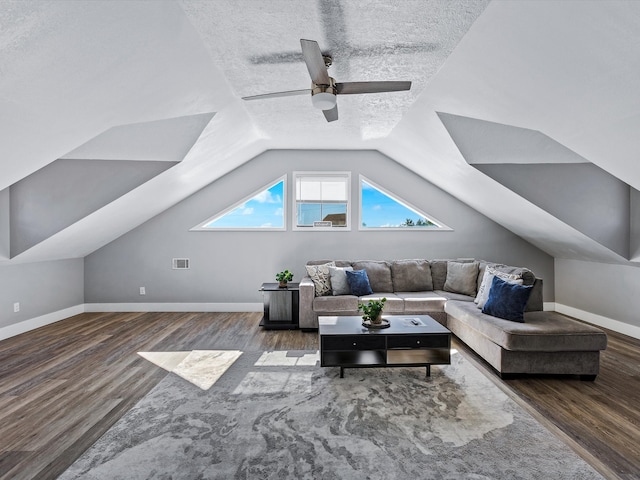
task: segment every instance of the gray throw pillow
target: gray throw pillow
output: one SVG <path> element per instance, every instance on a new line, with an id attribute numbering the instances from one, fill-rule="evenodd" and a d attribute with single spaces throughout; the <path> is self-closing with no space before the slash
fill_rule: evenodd
<path id="1" fill-rule="evenodd" d="M 332 292 L 334 296 L 343 295 L 347 295 L 351 294 L 351 290 L 347 278 L 346 271 L 353 271 L 353 267 L 337 267 L 329 266 L 330 276 L 330 280 Z"/>
<path id="2" fill-rule="evenodd" d="M 476 294 L 478 271 L 479 273 L 479 262 L 464 263 L 449 261 L 447 264 L 447 275 L 443 290 L 451 292 L 464 294 L 471 296 L 475 296 Z"/>

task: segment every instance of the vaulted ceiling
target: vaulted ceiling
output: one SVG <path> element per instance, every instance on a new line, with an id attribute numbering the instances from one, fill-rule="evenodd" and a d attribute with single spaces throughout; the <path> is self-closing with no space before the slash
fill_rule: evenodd
<path id="1" fill-rule="evenodd" d="M 331 0 L 99 1 L 0 1 L 0 263 L 83 257 L 181 200 L 265 150 L 275 148 L 336 149 L 377 149 L 555 257 L 618 263 L 640 261 L 639 217 L 640 147 L 640 1 L 611 1 L 385 0 Z M 9 229 L 18 227 L 8 193 L 47 167 L 55 172 L 74 164 L 86 176 L 96 169 L 99 161 L 179 162 L 132 186 L 127 193 L 102 192 L 103 203 L 53 229 L 47 237 L 13 253 L 1 243 L 10 240 Z M 410 92 L 338 96 L 339 120 L 328 124 L 306 95 L 246 102 L 241 97 L 268 92 L 309 88 L 309 76 L 300 54 L 300 38 L 312 38 L 334 59 L 329 73 L 339 81 L 412 80 Z M 49 189 L 51 208 L 55 208 L 55 195 L 74 195 L 74 191 Z M 590 200 L 607 222 L 591 216 Z M 524 188 L 529 177 L 540 189 Z"/>

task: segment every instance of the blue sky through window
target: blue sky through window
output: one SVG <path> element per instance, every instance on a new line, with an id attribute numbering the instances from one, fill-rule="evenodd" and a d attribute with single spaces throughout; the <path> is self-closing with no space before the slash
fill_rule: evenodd
<path id="1" fill-rule="evenodd" d="M 431 220 L 422 212 L 406 205 L 401 201 L 377 188 L 363 179 L 361 179 L 361 228 L 440 228 L 437 224 Z"/>
<path id="2" fill-rule="evenodd" d="M 284 204 L 284 194 L 285 182 L 283 178 L 276 183 L 244 201 L 239 205 L 202 226 L 202 228 L 209 229 L 223 228 L 228 229 L 244 228 L 253 229 L 282 229 L 285 227 Z"/>

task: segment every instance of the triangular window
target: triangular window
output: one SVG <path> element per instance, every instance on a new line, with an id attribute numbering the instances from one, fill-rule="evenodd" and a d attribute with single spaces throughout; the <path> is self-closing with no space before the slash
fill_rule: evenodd
<path id="1" fill-rule="evenodd" d="M 401 199 L 364 177 L 360 175 L 360 229 L 401 229 L 424 230 L 451 230 L 447 226 L 428 215 L 416 207 Z"/>
<path id="2" fill-rule="evenodd" d="M 277 180 L 250 195 L 195 227 L 191 230 L 245 230 L 249 229 L 264 230 L 286 230 L 285 209 L 286 175 Z"/>

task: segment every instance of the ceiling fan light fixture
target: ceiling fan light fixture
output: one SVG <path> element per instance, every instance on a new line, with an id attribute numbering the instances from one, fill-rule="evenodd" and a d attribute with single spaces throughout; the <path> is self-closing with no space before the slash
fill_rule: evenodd
<path id="1" fill-rule="evenodd" d="M 327 92 L 320 92 L 312 95 L 312 103 L 315 108 L 322 110 L 328 110 L 332 109 L 336 106 L 337 100 L 335 94 Z"/>
<path id="2" fill-rule="evenodd" d="M 336 106 L 337 100 L 337 90 L 335 86 L 335 82 L 333 78 L 329 77 L 331 84 L 328 85 L 312 83 L 312 103 L 315 108 L 322 110 L 331 110 Z"/>

